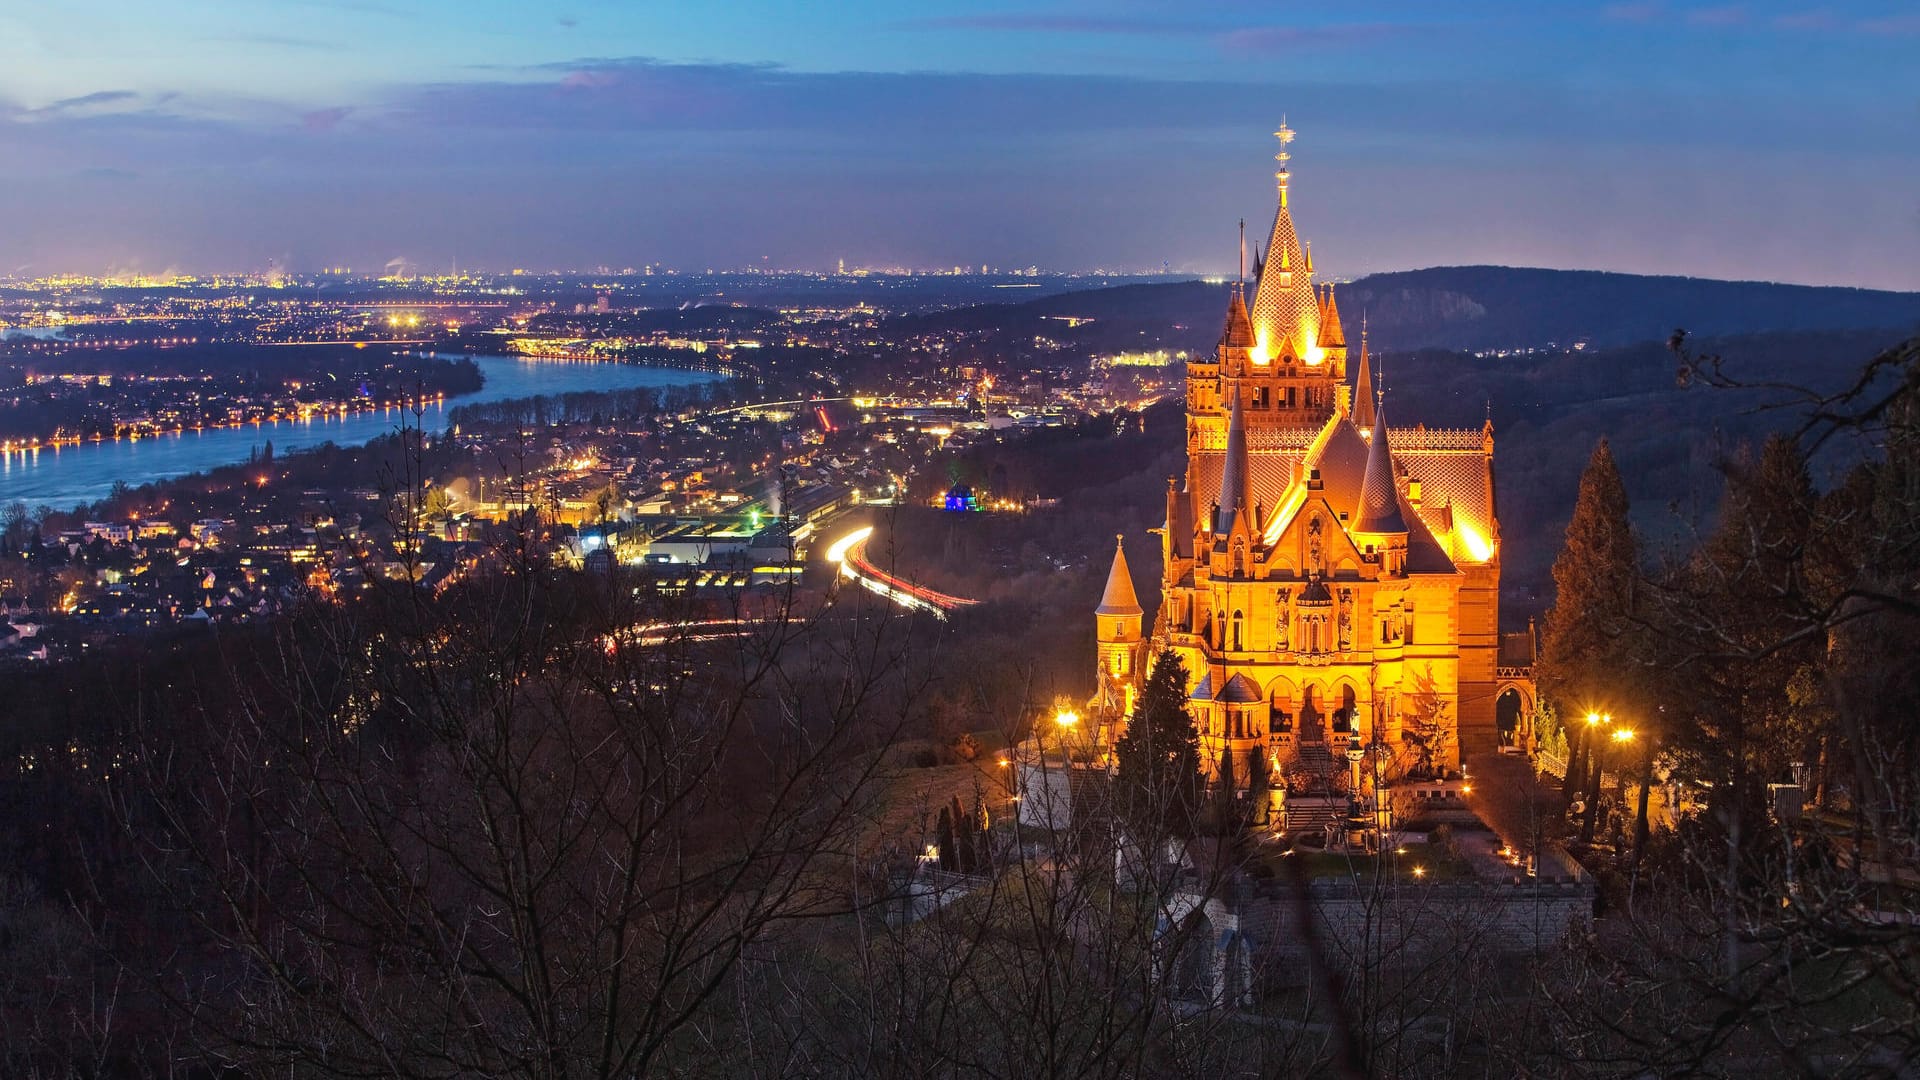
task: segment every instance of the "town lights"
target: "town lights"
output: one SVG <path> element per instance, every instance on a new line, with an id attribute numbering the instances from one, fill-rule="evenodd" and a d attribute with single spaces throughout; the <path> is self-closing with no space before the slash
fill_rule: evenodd
<path id="1" fill-rule="evenodd" d="M 1630 729 L 1623 728 L 1614 731 L 1611 736 L 1615 742 L 1624 744 L 1633 741 L 1635 737 L 1635 732 Z"/>
<path id="2" fill-rule="evenodd" d="M 1061 709 L 1054 716 L 1055 723 L 1064 728 L 1071 728 L 1078 724 L 1080 718 L 1077 713 L 1067 709 Z"/>

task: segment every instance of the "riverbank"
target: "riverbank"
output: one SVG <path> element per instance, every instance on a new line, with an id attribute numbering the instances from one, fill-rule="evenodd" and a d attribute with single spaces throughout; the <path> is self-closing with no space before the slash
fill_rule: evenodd
<path id="1" fill-rule="evenodd" d="M 444 427 L 450 410 L 459 406 L 589 391 L 696 386 L 722 380 L 718 374 L 620 363 L 474 355 L 484 381 L 475 393 L 431 400 L 419 406 L 342 414 L 327 413 L 227 428 L 185 431 L 134 440 L 92 442 L 0 453 L 0 507 L 17 502 L 66 510 L 106 498 L 118 481 L 136 485 L 190 475 L 245 462 L 269 441 L 279 455 L 324 445 L 357 446 L 397 430 L 403 420 L 435 431 Z"/>

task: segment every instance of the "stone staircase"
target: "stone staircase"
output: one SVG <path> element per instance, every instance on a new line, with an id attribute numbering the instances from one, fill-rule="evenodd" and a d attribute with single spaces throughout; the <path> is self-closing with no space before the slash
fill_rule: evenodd
<path id="1" fill-rule="evenodd" d="M 1334 792 L 1333 785 L 1346 767 L 1345 757 L 1335 755 L 1326 742 L 1304 741 L 1294 747 L 1295 768 L 1302 768 L 1314 778 L 1311 794 L 1289 795 L 1285 803 L 1284 831 L 1293 835 L 1322 831 L 1325 826 L 1343 821 L 1348 799 Z"/>
<path id="2" fill-rule="evenodd" d="M 1295 759 L 1317 778 L 1316 788 L 1322 791 L 1329 790 L 1335 778 L 1343 774 L 1346 769 L 1345 757 L 1336 757 L 1325 742 L 1303 742 L 1295 746 Z"/>
<path id="3" fill-rule="evenodd" d="M 1343 820 L 1347 803 L 1342 796 L 1290 795 L 1285 802 L 1284 829 L 1290 836 L 1324 832 L 1325 828 Z"/>

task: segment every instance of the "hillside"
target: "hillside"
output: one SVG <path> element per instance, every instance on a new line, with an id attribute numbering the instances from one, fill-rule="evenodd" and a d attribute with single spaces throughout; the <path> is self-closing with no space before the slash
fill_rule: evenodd
<path id="1" fill-rule="evenodd" d="M 1707 336 L 1783 331 L 1920 328 L 1920 294 L 1853 289 L 1594 272 L 1476 266 L 1438 268 L 1370 275 L 1338 289 L 1342 311 L 1351 322 L 1365 312 L 1376 341 L 1388 348 L 1503 349 L 1586 342 L 1592 348 L 1664 339 L 1676 326 Z"/>
<path id="2" fill-rule="evenodd" d="M 1372 275 L 1336 287 L 1351 340 L 1364 313 L 1376 349 L 1501 350 L 1585 344 L 1591 349 L 1663 340 L 1678 326 L 1707 337 L 1780 331 L 1920 329 L 1920 293 L 1606 273 L 1483 266 L 1434 268 Z M 1133 285 L 1050 296 L 1025 303 L 975 306 L 899 320 L 904 329 L 981 331 L 1017 339 L 1043 335 L 1091 350 L 1160 343 L 1188 349 L 1212 347 L 1224 312 L 1227 286 L 1190 282 Z M 1069 328 L 1060 316 L 1090 317 L 1092 322 Z"/>

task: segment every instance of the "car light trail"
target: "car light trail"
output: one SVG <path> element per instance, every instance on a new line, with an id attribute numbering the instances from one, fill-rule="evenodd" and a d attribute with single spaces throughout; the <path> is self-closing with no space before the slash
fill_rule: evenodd
<path id="1" fill-rule="evenodd" d="M 908 610 L 927 611 L 943 619 L 954 609 L 975 604 L 976 600 L 953 596 L 912 584 L 880 570 L 866 560 L 864 549 L 874 530 L 868 525 L 836 540 L 826 553 L 828 561 L 838 564 L 842 576 L 857 582 L 865 588 Z"/>

